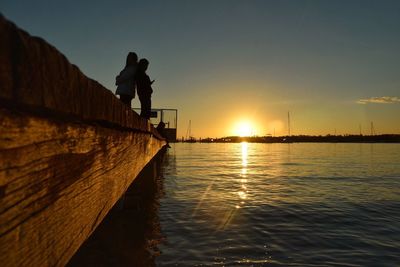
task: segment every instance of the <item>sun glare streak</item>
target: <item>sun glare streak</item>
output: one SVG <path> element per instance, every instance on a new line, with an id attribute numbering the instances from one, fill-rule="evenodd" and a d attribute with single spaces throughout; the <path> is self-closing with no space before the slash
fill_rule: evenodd
<path id="1" fill-rule="evenodd" d="M 205 200 L 211 189 L 214 183 L 213 181 L 206 189 L 204 193 L 202 195 L 194 210 L 193 211 L 191 216 L 193 217 L 196 216 L 197 212 L 202 205 L 204 200 Z"/>
<path id="2" fill-rule="evenodd" d="M 238 203 L 234 205 L 232 209 L 226 211 L 222 217 L 219 224 L 215 231 L 220 231 L 226 229 L 231 223 L 239 213 L 241 208 L 242 209 L 246 202 L 245 202 L 248 198 L 247 178 L 248 164 L 248 142 L 241 142 L 241 163 L 242 167 L 240 173 L 240 179 L 238 179 L 239 184 L 240 188 L 236 191 L 232 193 L 237 193 L 237 199 Z"/>

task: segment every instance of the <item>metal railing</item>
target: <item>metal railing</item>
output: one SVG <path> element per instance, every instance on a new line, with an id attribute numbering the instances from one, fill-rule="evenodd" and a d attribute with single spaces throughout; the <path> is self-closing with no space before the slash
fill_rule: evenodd
<path id="1" fill-rule="evenodd" d="M 150 122 L 157 128 L 160 122 L 161 122 L 165 123 L 165 127 L 163 132 L 164 136 L 167 140 L 171 142 L 175 142 L 177 137 L 177 130 L 178 114 L 178 110 L 176 109 L 168 109 L 156 108 L 152 108 L 151 111 Z M 133 110 L 139 114 L 140 114 L 141 109 L 139 108 L 133 108 Z"/>

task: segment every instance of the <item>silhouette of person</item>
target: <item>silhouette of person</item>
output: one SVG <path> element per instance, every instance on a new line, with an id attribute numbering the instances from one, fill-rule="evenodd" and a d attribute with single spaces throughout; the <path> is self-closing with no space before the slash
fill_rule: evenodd
<path id="1" fill-rule="evenodd" d="M 160 121 L 156 128 L 156 129 L 162 137 L 166 139 L 168 149 L 169 147 L 170 149 L 169 141 L 166 134 L 165 127 L 166 129 L 166 124 L 162 121 Z"/>
<path id="2" fill-rule="evenodd" d="M 151 86 L 154 81 L 155 80 L 151 81 L 150 80 L 149 76 L 145 73 L 149 65 L 149 61 L 144 58 L 139 60 L 136 76 L 136 81 L 137 91 L 141 105 L 141 111 L 140 116 L 147 119 L 150 119 L 151 109 L 151 95 L 153 92 L 152 86 Z"/>
<path id="3" fill-rule="evenodd" d="M 160 121 L 156 128 L 156 129 L 162 137 L 166 138 L 165 133 L 165 126 L 166 126 L 164 122 L 162 121 Z"/>
<path id="4" fill-rule="evenodd" d="M 120 96 L 120 100 L 125 104 L 131 107 L 131 101 L 135 96 L 135 74 L 136 76 L 138 61 L 137 63 L 138 58 L 137 54 L 133 52 L 129 52 L 126 60 L 126 64 L 124 68 L 116 78 L 115 84 L 117 85 L 116 94 Z"/>

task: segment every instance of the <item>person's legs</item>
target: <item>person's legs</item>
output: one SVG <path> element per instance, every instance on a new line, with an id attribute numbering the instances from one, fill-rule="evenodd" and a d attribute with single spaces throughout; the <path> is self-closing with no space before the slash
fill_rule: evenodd
<path id="1" fill-rule="evenodd" d="M 139 97 L 140 102 L 141 106 L 141 110 L 140 115 L 141 117 L 145 117 L 145 97 L 141 96 L 143 97 Z"/>
<path id="2" fill-rule="evenodd" d="M 151 99 L 150 97 L 146 97 L 144 103 L 144 108 L 145 112 L 144 114 L 146 119 L 150 119 L 151 111 Z"/>
<path id="3" fill-rule="evenodd" d="M 128 95 L 120 95 L 120 100 L 130 108 L 131 108 L 131 103 L 132 97 Z"/>
<path id="4" fill-rule="evenodd" d="M 139 99 L 141 103 L 141 111 L 140 116 L 147 119 L 150 119 L 151 111 L 151 98 L 146 96 L 141 96 L 143 97 L 139 97 Z"/>

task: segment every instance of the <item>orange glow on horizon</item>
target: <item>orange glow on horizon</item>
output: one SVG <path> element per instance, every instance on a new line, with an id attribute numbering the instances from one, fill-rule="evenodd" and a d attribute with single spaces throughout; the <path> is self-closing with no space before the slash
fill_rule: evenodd
<path id="1" fill-rule="evenodd" d="M 233 130 L 233 134 L 237 136 L 243 137 L 255 135 L 255 128 L 253 123 L 249 121 L 245 120 L 237 123 L 236 124 Z"/>

